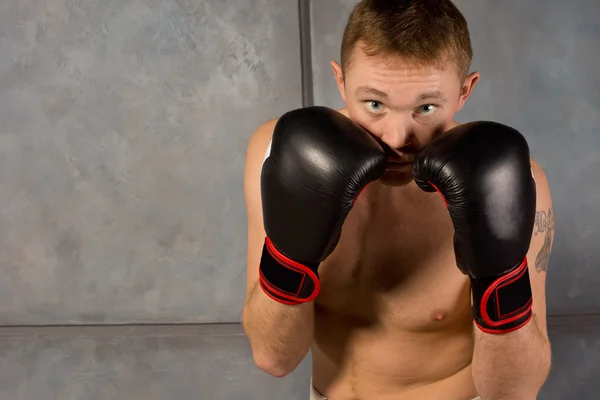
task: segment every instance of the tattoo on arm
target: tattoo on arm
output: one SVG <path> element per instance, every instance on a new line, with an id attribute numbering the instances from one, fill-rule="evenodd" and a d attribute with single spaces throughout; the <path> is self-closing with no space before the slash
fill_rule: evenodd
<path id="1" fill-rule="evenodd" d="M 554 216 L 553 209 L 551 208 L 546 211 L 546 210 L 537 211 L 535 218 L 534 235 L 542 234 L 545 233 L 545 238 L 541 249 L 536 258 L 535 265 L 536 271 L 541 272 L 547 271 L 550 256 L 552 241 L 552 236 L 554 229 Z"/>

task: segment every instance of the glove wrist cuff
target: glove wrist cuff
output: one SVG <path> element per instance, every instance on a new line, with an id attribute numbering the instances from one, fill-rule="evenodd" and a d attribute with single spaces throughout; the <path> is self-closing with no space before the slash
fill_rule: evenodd
<path id="1" fill-rule="evenodd" d="M 484 279 L 478 279 L 471 277 L 473 300 L 473 311 L 475 322 L 479 329 L 486 333 L 497 334 L 512 332 L 526 325 L 532 317 L 532 294 L 527 261 L 526 257 L 520 264 L 502 276 Z"/>
<path id="2" fill-rule="evenodd" d="M 259 271 L 259 279 L 262 290 L 270 297 L 274 300 L 287 305 L 296 305 L 314 300 L 317 296 L 320 290 L 320 283 L 317 270 L 320 263 L 304 263 L 292 260 L 277 250 L 271 241 L 267 236 L 264 244 Z"/>

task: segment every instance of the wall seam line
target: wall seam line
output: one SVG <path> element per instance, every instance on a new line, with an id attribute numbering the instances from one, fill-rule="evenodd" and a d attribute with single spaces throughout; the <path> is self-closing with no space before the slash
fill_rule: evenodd
<path id="1" fill-rule="evenodd" d="M 310 4 L 310 0 L 298 0 L 299 22 L 300 44 L 301 77 L 302 105 L 303 107 L 314 106 L 313 80 L 312 67 L 311 25 Z"/>

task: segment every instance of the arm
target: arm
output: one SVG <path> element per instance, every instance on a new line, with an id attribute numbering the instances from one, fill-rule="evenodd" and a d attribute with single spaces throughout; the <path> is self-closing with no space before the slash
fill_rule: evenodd
<path id="1" fill-rule="evenodd" d="M 454 244 L 457 266 L 470 277 L 473 307 L 475 344 L 472 370 L 475 384 L 483 400 L 533 400 L 546 378 L 550 363 L 550 349 L 547 337 L 545 307 L 545 273 L 553 232 L 546 232 L 544 238 L 536 234 L 535 222 L 541 211 L 551 211 L 551 200 L 547 182 L 541 168 L 531 161 L 527 141 L 519 131 L 502 124 L 489 121 L 478 121 L 461 125 L 435 138 L 417 157 L 413 166 L 416 182 L 423 190 L 440 192 L 445 199 L 455 229 Z"/>
<path id="2" fill-rule="evenodd" d="M 263 292 L 259 285 L 259 267 L 265 236 L 261 199 L 260 176 L 265 153 L 273 132 L 276 120 L 262 124 L 252 136 L 248 145 L 244 178 L 244 186 L 248 223 L 247 276 L 246 301 L 243 310 L 242 323 L 251 345 L 255 363 L 264 371 L 274 376 L 281 377 L 287 375 L 297 366 L 308 351 L 313 337 L 314 303 L 310 302 L 292 307 L 274 301 Z"/>
<path id="3" fill-rule="evenodd" d="M 536 182 L 536 218 L 530 248 L 527 254 L 533 301 L 533 316 L 531 321 L 521 329 L 502 335 L 487 334 L 479 329 L 475 329 L 475 346 L 473 362 L 473 376 L 477 388 L 483 400 L 509 399 L 514 400 L 534 400 L 545 381 L 549 372 L 551 361 L 550 343 L 548 339 L 546 321 L 545 287 L 546 275 L 554 234 L 554 222 L 551 198 L 547 180 L 540 166 L 532 160 L 532 169 Z"/>
<path id="4" fill-rule="evenodd" d="M 243 319 L 258 365 L 274 375 L 282 376 L 294 369 L 307 352 L 312 341 L 314 321 L 314 300 L 320 291 L 319 266 L 335 248 L 340 238 L 342 225 L 357 197 L 365 186 L 383 174 L 386 164 L 385 153 L 377 141 L 358 125 L 336 111 L 325 107 L 308 107 L 291 111 L 283 115 L 273 126 L 264 127 L 255 134 L 249 146 L 246 171 L 246 194 L 249 224 L 248 295 Z M 267 158 L 265 155 L 269 134 L 272 142 Z"/>

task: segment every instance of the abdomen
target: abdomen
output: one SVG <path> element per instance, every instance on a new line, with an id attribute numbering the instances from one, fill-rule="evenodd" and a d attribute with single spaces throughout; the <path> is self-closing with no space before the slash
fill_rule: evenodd
<path id="1" fill-rule="evenodd" d="M 312 352 L 313 366 L 313 382 L 325 395 L 334 398 L 368 399 L 389 398 L 413 391 L 422 395 L 426 393 L 443 393 L 451 387 L 459 393 L 466 390 L 467 396 L 474 394 L 470 368 L 473 346 L 472 326 L 470 322 L 459 324 L 449 324 L 443 329 L 408 331 L 390 329 L 391 325 L 370 323 L 333 314 L 319 307 L 315 315 L 315 339 Z"/>

